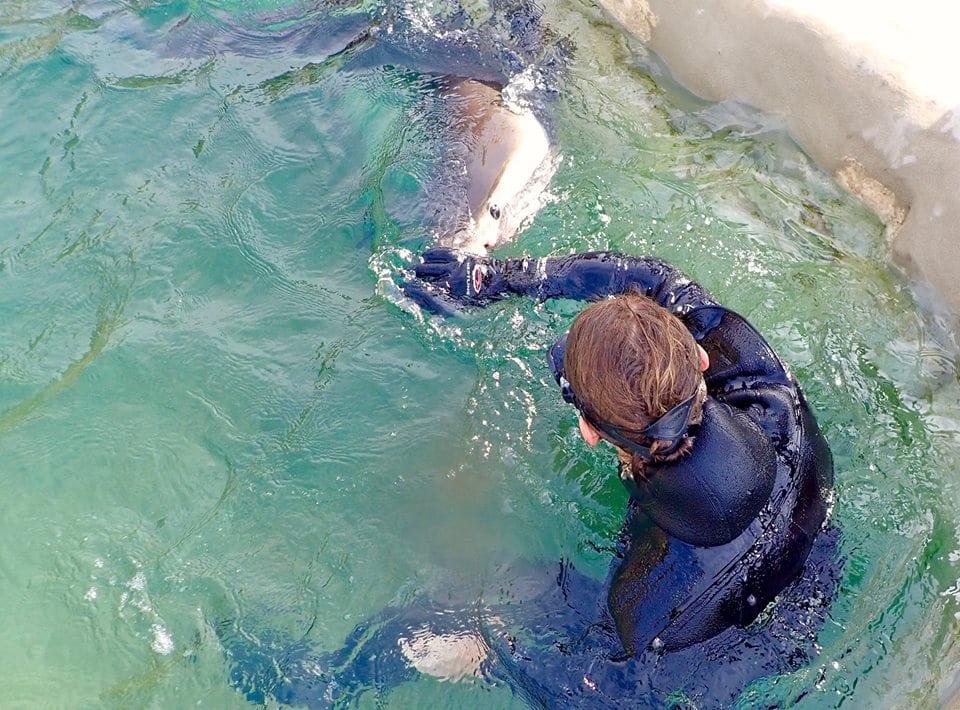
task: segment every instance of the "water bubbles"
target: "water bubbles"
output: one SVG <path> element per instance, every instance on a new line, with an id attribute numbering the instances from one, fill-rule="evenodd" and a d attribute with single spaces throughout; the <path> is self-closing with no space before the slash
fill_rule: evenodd
<path id="1" fill-rule="evenodd" d="M 542 91 L 545 87 L 540 71 L 536 66 L 531 65 L 512 77 L 502 90 L 503 104 L 512 111 L 520 113 L 532 110 L 532 102 L 531 97 L 538 91 Z"/>
<path id="2" fill-rule="evenodd" d="M 153 634 L 153 639 L 151 645 L 152 650 L 161 655 L 169 655 L 174 649 L 174 643 L 171 635 L 164 625 L 158 623 L 152 625 L 151 630 Z"/>
<path id="3" fill-rule="evenodd" d="M 960 580 L 957 580 L 956 582 L 945 590 L 939 593 L 941 597 L 952 597 L 956 602 L 960 603 Z"/>
<path id="4" fill-rule="evenodd" d="M 131 589 L 137 591 L 144 591 L 146 587 L 146 580 L 143 572 L 139 572 L 127 582 L 127 586 Z"/>

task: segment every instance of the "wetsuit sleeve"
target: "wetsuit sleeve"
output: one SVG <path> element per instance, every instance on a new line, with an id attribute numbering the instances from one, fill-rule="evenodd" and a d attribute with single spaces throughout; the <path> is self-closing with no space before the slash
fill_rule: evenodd
<path id="1" fill-rule="evenodd" d="M 747 414 L 764 432 L 778 450 L 793 437 L 797 429 L 797 416 L 796 409 L 799 386 L 777 354 L 753 326 L 741 316 L 720 306 L 703 306 L 681 316 L 682 320 L 710 357 L 710 366 L 704 374 L 709 393 L 718 400 Z"/>
<path id="2" fill-rule="evenodd" d="M 647 296 L 680 317 L 694 337 L 709 355 L 711 364 L 705 375 L 709 392 L 722 402 L 745 413 L 759 425 L 775 446 L 790 439 L 796 430 L 795 398 L 799 387 L 782 362 L 763 337 L 744 318 L 720 305 L 706 289 L 669 264 L 655 257 L 626 255 L 614 252 L 589 252 L 574 255 L 536 259 L 520 258 L 505 260 L 503 272 L 506 287 L 509 291 L 543 300 L 557 298 L 596 300 L 633 291 Z"/>
<path id="3" fill-rule="evenodd" d="M 655 257 L 626 255 L 615 252 L 589 252 L 567 256 L 536 259 L 520 258 L 506 260 L 503 271 L 506 287 L 509 291 L 543 300 L 557 298 L 596 300 L 633 291 L 649 297 L 681 318 L 694 337 L 709 355 L 711 364 L 705 376 L 710 393 L 723 402 L 744 412 L 760 426 L 776 445 L 789 439 L 795 419 L 793 406 L 797 385 L 780 359 L 764 339 L 744 318 L 720 305 L 705 288 L 671 265 Z"/>
<path id="4" fill-rule="evenodd" d="M 655 257 L 632 256 L 614 252 L 589 252 L 567 256 L 533 259 L 526 258 L 508 259 L 505 264 L 504 272 L 507 288 L 512 292 L 540 299 L 565 298 L 584 300 L 596 300 L 633 291 L 641 293 L 653 299 L 662 306 L 679 315 L 705 305 L 716 305 L 716 301 L 707 290 L 667 263 Z"/>

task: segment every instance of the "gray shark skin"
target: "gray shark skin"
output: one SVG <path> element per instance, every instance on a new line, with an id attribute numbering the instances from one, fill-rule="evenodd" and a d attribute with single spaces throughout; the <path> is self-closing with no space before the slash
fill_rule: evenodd
<path id="1" fill-rule="evenodd" d="M 453 0 L 442 4 L 446 10 L 424 21 L 421 11 L 404 3 L 388 3 L 371 10 L 348 0 L 338 0 L 298 14 L 289 11 L 238 18 L 220 12 L 202 16 L 162 12 L 162 6 L 148 11 L 112 10 L 99 17 L 100 31 L 122 39 L 136 58 L 138 52 L 157 57 L 157 67 L 176 66 L 177 61 L 207 62 L 230 55 L 264 60 L 265 71 L 281 70 L 260 81 L 261 87 L 312 81 L 306 68 L 353 72 L 379 71 L 385 68 L 404 69 L 433 83 L 444 116 L 439 127 L 435 116 L 412 115 L 431 139 L 438 138 L 443 156 L 435 171 L 438 177 L 423 186 L 426 225 L 438 245 L 482 255 L 512 240 L 529 223 L 546 200 L 546 189 L 558 165 L 545 121 L 570 49 L 544 25 L 537 6 L 525 0 L 491 0 L 491 16 L 477 23 Z"/>
<path id="2" fill-rule="evenodd" d="M 437 241 L 439 245 L 482 255 L 514 238 L 544 203 L 544 192 L 556 169 L 558 160 L 552 150 L 546 128 L 531 109 L 507 105 L 499 87 L 472 79 L 451 81 L 443 97 L 458 129 L 459 137 L 452 152 L 463 169 L 462 179 L 465 185 L 464 203 L 453 218 L 437 225 Z"/>

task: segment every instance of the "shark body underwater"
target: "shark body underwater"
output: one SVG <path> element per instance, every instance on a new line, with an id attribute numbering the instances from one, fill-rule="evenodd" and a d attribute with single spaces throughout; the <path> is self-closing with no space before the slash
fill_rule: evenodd
<path id="1" fill-rule="evenodd" d="M 302 65 L 264 83 L 273 85 L 310 81 L 309 74 L 330 71 L 360 72 L 389 70 L 419 86 L 431 87 L 420 96 L 438 122 L 424 120 L 426 111 L 410 116 L 410 123 L 439 135 L 427 136 L 441 146 L 437 169 L 423 187 L 422 202 L 433 206 L 433 214 L 427 216 L 434 244 L 480 255 L 515 238 L 544 203 L 544 193 L 560 161 L 551 144 L 549 121 L 551 98 L 556 95 L 570 48 L 547 31 L 537 7 L 526 0 L 493 0 L 493 16 L 478 25 L 460 10 L 438 24 L 423 27 L 423 17 L 406 7 L 387 4 L 372 13 L 361 10 L 310 14 L 307 19 L 278 16 L 264 17 L 264 29 L 237 26 L 227 22 L 182 20 L 171 26 L 150 29 L 128 13 L 118 13 L 103 25 L 106 30 L 163 60 L 172 58 L 202 61 L 223 54 L 270 60 L 280 55 L 298 59 Z"/>
<path id="2" fill-rule="evenodd" d="M 453 204 L 456 213 L 437 224 L 437 241 L 439 245 L 477 254 L 485 254 L 514 238 L 527 221 L 534 216 L 542 203 L 542 196 L 555 170 L 557 160 L 552 151 L 546 128 L 532 111 L 511 108 L 505 104 L 500 87 L 472 79 L 449 80 L 442 97 L 462 129 L 458 160 L 464 167 L 465 200 Z"/>

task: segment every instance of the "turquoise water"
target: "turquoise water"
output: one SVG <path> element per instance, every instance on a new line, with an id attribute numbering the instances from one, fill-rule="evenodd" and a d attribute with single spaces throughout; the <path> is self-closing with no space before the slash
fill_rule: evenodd
<path id="1" fill-rule="evenodd" d="M 1 2 L 0 13 L 0 445 L 4 488 L 0 559 L 0 664 L 4 707 L 238 707 L 212 621 L 219 618 L 257 619 L 332 651 L 359 620 L 417 595 L 488 589 L 504 560 L 569 558 L 582 570 L 601 578 L 626 505 L 610 451 L 587 450 L 545 370 L 544 349 L 570 323 L 578 304 L 508 301 L 445 324 L 418 318 L 395 296 L 401 265 L 429 239 L 424 184 L 444 154 L 425 84 L 400 68 L 351 66 L 342 50 L 356 12 L 381 17 L 374 2 L 319 7 L 289 2 Z M 558 0 L 547 7 L 547 20 L 576 47 L 559 96 L 547 107 L 562 163 L 549 189 L 552 198 L 521 237 L 500 254 L 554 254 L 599 247 L 655 254 L 675 262 L 755 323 L 794 367 L 833 446 L 837 467 L 836 517 L 844 531 L 845 574 L 816 662 L 792 675 L 759 683 L 746 698 L 821 707 L 933 706 L 955 681 L 960 578 L 957 351 L 946 320 L 891 265 L 881 225 L 820 172 L 771 120 L 739 106 L 703 104 L 674 86 L 657 61 L 617 34 L 590 5 Z M 387 706 L 520 707 L 507 688 L 420 680 L 385 696 Z M 276 36 L 317 25 L 339 29 L 308 45 Z M 415 3 L 408 10 L 429 33 L 443 6 Z"/>

